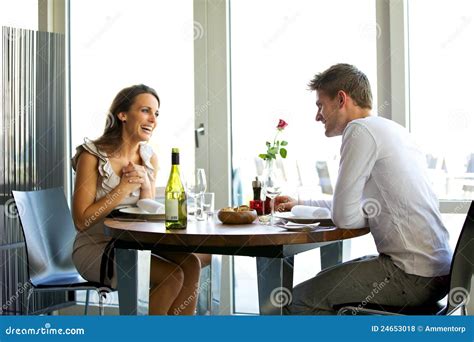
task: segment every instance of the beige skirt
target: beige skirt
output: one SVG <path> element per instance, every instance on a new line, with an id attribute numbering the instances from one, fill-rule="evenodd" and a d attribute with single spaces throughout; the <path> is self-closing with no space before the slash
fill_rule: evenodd
<path id="1" fill-rule="evenodd" d="M 103 234 L 103 225 L 100 223 L 101 227 L 92 227 L 86 231 L 78 232 L 75 239 L 72 257 L 74 263 L 81 276 L 88 281 L 100 283 L 102 257 L 103 257 L 105 247 L 111 239 Z M 116 263 L 114 257 L 113 264 L 114 269 L 113 276 L 110 280 L 106 275 L 104 282 L 104 285 L 114 288 L 117 288 Z"/>

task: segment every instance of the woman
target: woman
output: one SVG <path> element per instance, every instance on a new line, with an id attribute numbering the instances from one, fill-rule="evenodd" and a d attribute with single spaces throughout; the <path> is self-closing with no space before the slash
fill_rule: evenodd
<path id="1" fill-rule="evenodd" d="M 94 141 L 87 140 L 78 148 L 72 164 L 76 174 L 76 180 L 73 201 L 73 217 L 78 232 L 74 243 L 73 260 L 80 274 L 87 280 L 97 282 L 103 281 L 107 285 L 116 287 L 116 272 L 109 269 L 101 270 L 102 256 L 111 238 L 104 235 L 104 219 L 113 209 L 120 205 L 133 205 L 139 199 L 155 197 L 155 181 L 158 168 L 157 158 L 151 147 L 147 144 L 156 126 L 160 103 L 159 97 L 153 89 L 144 85 L 135 85 L 120 91 L 114 99 L 103 135 Z M 155 315 L 179 314 L 191 315 L 195 312 L 200 271 L 200 261 L 196 255 L 184 253 L 160 253 L 151 257 L 149 313 Z"/>

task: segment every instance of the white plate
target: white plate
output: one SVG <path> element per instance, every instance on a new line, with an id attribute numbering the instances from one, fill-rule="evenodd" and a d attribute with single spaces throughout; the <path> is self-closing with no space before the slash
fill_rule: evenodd
<path id="1" fill-rule="evenodd" d="M 288 224 L 290 225 L 278 224 L 276 225 L 277 227 L 282 228 L 289 231 L 311 231 L 319 228 L 319 223 L 315 223 L 315 224 L 306 225 L 302 224 Z"/>
<path id="2" fill-rule="evenodd" d="M 129 207 L 125 208 L 119 209 L 119 212 L 129 214 L 140 215 L 155 216 L 159 215 L 163 215 L 166 213 L 165 212 L 164 208 L 156 213 L 150 213 L 141 209 L 137 207 Z"/>
<path id="3" fill-rule="evenodd" d="M 283 219 L 288 221 L 291 222 L 303 224 L 308 224 L 315 223 L 319 222 L 323 224 L 330 224 L 331 219 L 329 218 L 319 218 L 299 217 L 294 215 L 290 212 L 282 212 L 278 213 L 275 213 L 275 217 Z"/>

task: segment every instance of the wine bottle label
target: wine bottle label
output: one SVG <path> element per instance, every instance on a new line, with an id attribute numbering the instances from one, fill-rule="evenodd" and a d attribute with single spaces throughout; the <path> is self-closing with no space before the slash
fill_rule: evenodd
<path id="1" fill-rule="evenodd" d="M 178 221 L 179 215 L 179 201 L 175 199 L 166 199 L 165 204 L 165 213 L 166 221 Z"/>

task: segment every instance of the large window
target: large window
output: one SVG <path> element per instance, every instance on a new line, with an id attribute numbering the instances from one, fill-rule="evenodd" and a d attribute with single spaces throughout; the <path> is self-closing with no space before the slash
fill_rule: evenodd
<path id="1" fill-rule="evenodd" d="M 172 147 L 180 147 L 183 167 L 187 169 L 194 167 L 194 56 L 193 1 L 141 0 L 136 1 L 116 0 L 70 0 L 71 46 L 71 136 L 73 149 L 84 141 L 85 137 L 93 139 L 101 135 L 107 122 L 108 109 L 115 95 L 122 89 L 131 85 L 143 83 L 156 89 L 161 101 L 160 114 L 155 132 L 150 142 L 158 156 L 160 168 L 156 186 L 165 187 L 170 169 L 170 152 Z M 116 293 L 109 302 L 117 303 Z"/>
<path id="2" fill-rule="evenodd" d="M 84 137 L 95 138 L 101 134 L 105 126 L 109 107 L 114 97 L 122 88 L 135 84 L 143 83 L 156 89 L 161 100 L 160 116 L 151 143 L 158 156 L 161 171 L 158 175 L 157 186 L 165 186 L 170 168 L 170 155 L 171 147 L 181 147 L 182 163 L 187 167 L 194 167 L 194 65 L 193 4 L 192 0 L 171 1 L 165 0 L 140 0 L 136 1 L 120 0 L 71 0 L 71 70 L 72 148 L 83 142 Z"/>
<path id="3" fill-rule="evenodd" d="M 300 0 L 295 1 L 277 0 L 233 0 L 230 4 L 232 127 L 234 182 L 234 204 L 250 201 L 252 195 L 251 186 L 252 179 L 259 174 L 257 154 L 265 152 L 265 141 L 273 138 L 279 117 L 285 120 L 290 124 L 282 135 L 288 142 L 288 157 L 283 164 L 287 177 L 289 193 L 296 197 L 322 198 L 326 189 L 321 189 L 316 165 L 317 161 L 326 168 L 334 185 L 337 174 L 340 138 L 325 138 L 323 126 L 315 121 L 315 93 L 307 91 L 307 84 L 314 74 L 324 70 L 333 64 L 344 62 L 354 64 L 368 75 L 376 99 L 376 40 L 380 34 L 375 15 L 375 0 L 350 1 Z M 235 293 L 235 312 L 258 313 L 255 258 L 236 257 L 234 265 Z M 315 275 L 319 267 L 319 249 L 296 256 L 295 284 Z M 352 245 L 351 258 L 374 250 L 372 238 L 356 239 Z"/>
<path id="4" fill-rule="evenodd" d="M 474 2 L 467 0 L 459 0 L 448 2 L 441 0 L 418 0 L 409 2 L 408 15 L 410 81 L 410 118 L 411 130 L 427 154 L 427 161 L 431 178 L 439 199 L 474 199 L 474 146 L 473 142 L 474 122 L 474 113 L 470 100 L 472 93 L 472 81 L 474 74 L 472 40 L 474 33 L 473 15 L 474 11 Z"/>

